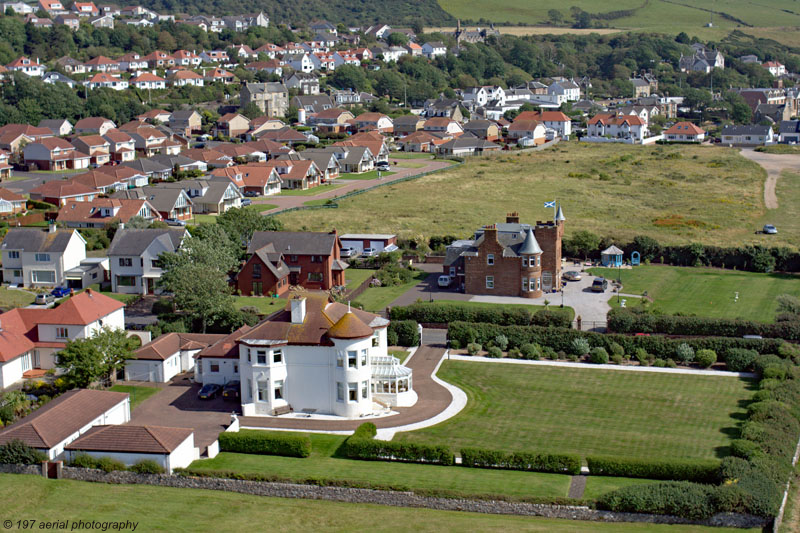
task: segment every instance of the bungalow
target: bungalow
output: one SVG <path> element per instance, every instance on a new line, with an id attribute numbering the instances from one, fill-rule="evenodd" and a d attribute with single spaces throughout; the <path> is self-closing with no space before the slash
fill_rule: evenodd
<path id="1" fill-rule="evenodd" d="M 114 28 L 114 19 L 113 15 L 109 14 L 102 14 L 97 16 L 89 18 L 89 23 L 96 28 L 105 28 L 113 30 Z"/>
<path id="2" fill-rule="evenodd" d="M 302 95 L 296 96 L 291 99 L 290 106 L 305 110 L 308 114 L 318 113 L 336 106 L 330 96 L 326 94 L 317 94 L 315 95 Z"/>
<path id="3" fill-rule="evenodd" d="M 501 146 L 485 140 L 472 137 L 468 138 L 463 137 L 459 137 L 446 142 L 437 147 L 437 152 L 441 154 L 459 156 L 478 155 L 487 152 L 500 150 Z"/>
<path id="4" fill-rule="evenodd" d="M 172 155 L 168 154 L 157 154 L 148 159 L 154 162 L 159 163 L 165 166 L 169 166 L 175 171 L 181 172 L 196 171 L 206 172 L 208 169 L 207 163 L 179 154 Z"/>
<path id="5" fill-rule="evenodd" d="M 138 116 L 137 115 L 136 119 L 143 122 L 158 122 L 162 124 L 167 124 L 171 117 L 171 113 L 165 110 L 161 109 L 152 109 Z"/>
<path id="6" fill-rule="evenodd" d="M 463 133 L 465 131 L 460 124 L 455 120 L 445 117 L 434 117 L 426 120 L 422 130 L 431 133 L 439 133 L 451 136 L 455 136 Z"/>
<path id="7" fill-rule="evenodd" d="M 393 131 L 393 123 L 391 118 L 384 114 L 373 112 L 367 112 L 355 117 L 354 121 L 359 131 L 376 131 L 382 133 L 388 133 Z"/>
<path id="8" fill-rule="evenodd" d="M 348 128 L 349 124 L 354 118 L 353 114 L 347 110 L 338 107 L 324 110 L 318 113 L 309 116 L 308 121 L 309 125 L 316 128 L 316 131 L 322 132 L 339 133 L 343 132 Z"/>
<path id="9" fill-rule="evenodd" d="M 397 136 L 408 135 L 424 128 L 425 119 L 418 115 L 410 114 L 408 115 L 403 115 L 398 117 L 393 120 L 393 133 Z"/>
<path id="10" fill-rule="evenodd" d="M 664 139 L 668 142 L 698 142 L 702 143 L 705 138 L 705 130 L 689 122 L 677 122 L 664 132 Z"/>
<path id="11" fill-rule="evenodd" d="M 130 84 L 139 89 L 157 90 L 166 88 L 166 80 L 152 73 L 143 72 L 129 80 Z"/>
<path id="12" fill-rule="evenodd" d="M 278 130 L 286 126 L 284 122 L 279 119 L 264 115 L 251 120 L 250 125 L 250 129 L 246 135 L 251 138 L 264 131 L 271 130 Z"/>
<path id="13" fill-rule="evenodd" d="M 63 56 L 55 61 L 55 65 L 63 67 L 64 71 L 70 74 L 81 74 L 87 71 L 83 63 L 71 57 L 67 56 Z"/>
<path id="14" fill-rule="evenodd" d="M 82 84 L 91 90 L 99 88 L 110 88 L 116 90 L 127 90 L 129 85 L 128 81 L 106 73 L 97 73 Z"/>
<path id="15" fill-rule="evenodd" d="M 215 150 L 195 148 L 182 152 L 183 155 L 197 161 L 201 161 L 207 164 L 207 168 L 223 168 L 228 167 L 234 164 L 233 157 L 228 156 L 219 151 Z"/>
<path id="16" fill-rule="evenodd" d="M 521 120 L 517 119 L 508 126 L 508 138 L 514 140 L 519 140 L 524 138 L 531 139 L 534 145 L 539 145 L 546 142 L 546 128 L 539 120 Z"/>
<path id="17" fill-rule="evenodd" d="M 94 135 L 81 136 L 73 138 L 72 143 L 78 151 L 89 154 L 91 159 L 91 163 L 96 165 L 101 166 L 109 162 L 111 158 L 110 153 L 110 143 L 102 136 L 96 134 Z"/>
<path id="18" fill-rule="evenodd" d="M 286 126 L 279 129 L 266 130 L 254 135 L 259 141 L 264 140 L 273 141 L 277 143 L 285 143 L 291 146 L 298 143 L 308 143 L 308 138 L 307 137 L 295 129 Z"/>
<path id="19" fill-rule="evenodd" d="M 771 126 L 749 125 L 730 125 L 723 127 L 721 137 L 724 144 L 747 146 L 765 145 L 774 142 L 773 130 Z"/>
<path id="20" fill-rule="evenodd" d="M 116 222 L 127 224 L 134 217 L 140 217 L 147 221 L 161 220 L 160 216 L 154 207 L 145 199 L 103 198 L 96 198 L 89 202 L 69 202 L 60 208 L 56 222 L 70 228 L 105 228 Z"/>
<path id="21" fill-rule="evenodd" d="M 75 176 L 68 181 L 78 183 L 95 190 L 102 194 L 109 194 L 117 190 L 128 188 L 126 183 L 118 179 L 113 175 L 97 171 L 89 171 L 89 172 Z"/>
<path id="22" fill-rule="evenodd" d="M 122 164 L 113 166 L 107 165 L 98 168 L 98 171 L 108 174 L 125 183 L 127 188 L 134 188 L 146 186 L 149 182 L 148 174 Z"/>
<path id="23" fill-rule="evenodd" d="M 0 188 L 0 215 L 5 216 L 20 214 L 26 212 L 26 198 L 5 188 Z M 2 154 L 0 154 L 0 176 L 3 176 L 3 171 Z"/>
<path id="24" fill-rule="evenodd" d="M 52 71 L 45 74 L 42 78 L 42 82 L 46 83 L 51 85 L 57 83 L 62 83 L 66 84 L 70 89 L 74 88 L 78 83 L 66 76 L 58 72 Z"/>
<path id="25" fill-rule="evenodd" d="M 87 17 L 98 16 L 100 13 L 100 11 L 93 2 L 79 2 L 75 1 L 71 7 L 71 11 L 75 14 L 80 16 Z"/>
<path id="26" fill-rule="evenodd" d="M 190 70 L 180 70 L 173 73 L 169 78 L 172 85 L 177 87 L 188 86 L 203 87 L 205 81 L 204 77 Z"/>
<path id="27" fill-rule="evenodd" d="M 120 57 L 118 60 L 120 66 L 120 70 L 135 72 L 149 68 L 148 67 L 148 60 L 137 53 L 131 52 Z"/>
<path id="28" fill-rule="evenodd" d="M 195 68 L 199 66 L 202 62 L 202 60 L 196 53 L 185 50 L 179 50 L 174 52 L 172 56 L 174 61 L 174 65 L 178 66 L 182 66 Z"/>
<path id="29" fill-rule="evenodd" d="M 172 66 L 175 64 L 175 60 L 173 56 L 165 52 L 158 50 L 156 50 L 147 55 L 143 58 L 147 63 L 148 67 L 152 69 L 159 68 L 164 68 Z"/>
<path id="30" fill-rule="evenodd" d="M 397 236 L 393 234 L 345 234 L 340 237 L 342 247 L 355 249 L 360 254 L 365 248 L 374 248 L 378 253 L 394 251 L 398 249 L 397 242 Z"/>
<path id="31" fill-rule="evenodd" d="M 27 445 L 44 453 L 49 460 L 61 459 L 67 446 L 96 426 L 126 424 L 130 419 L 130 399 L 127 393 L 86 389 L 75 389 L 67 392 L 31 413 L 31 414 L 0 432 L 0 444 L 5 444 L 18 439 Z M 21 339 L 8 347 L 16 351 L 31 347 Z"/>
<path id="32" fill-rule="evenodd" d="M 161 217 L 166 220 L 181 220 L 183 221 L 192 219 L 192 201 L 183 189 L 175 188 L 143 187 L 114 192 L 110 197 L 115 198 L 146 199 L 158 212 Z"/>
<path id="33" fill-rule="evenodd" d="M 275 167 L 269 167 L 257 165 L 236 165 L 225 168 L 219 168 L 212 170 L 211 175 L 217 177 L 224 177 L 229 179 L 239 190 L 244 195 L 248 195 L 266 196 L 278 194 L 281 192 L 282 180 Z"/>
<path id="34" fill-rule="evenodd" d="M 65 276 L 67 271 L 77 266 L 86 258 L 85 241 L 76 230 L 57 230 L 53 223 L 48 228 L 44 230 L 33 228 L 11 228 L 6 235 L 0 247 L 2 254 L 3 278 L 5 282 L 26 287 L 43 287 L 66 286 Z"/>
<path id="35" fill-rule="evenodd" d="M 221 135 L 229 138 L 234 137 L 240 137 L 247 133 L 250 129 L 250 120 L 246 117 L 237 113 L 227 113 L 218 119 L 215 127 L 215 131 L 217 136 Z"/>
<path id="36" fill-rule="evenodd" d="M 500 136 L 500 128 L 498 128 L 497 124 L 488 120 L 476 119 L 478 120 L 472 120 L 465 124 L 463 128 L 465 132 L 470 133 L 478 138 L 490 141 L 496 141 Z"/>
<path id="37" fill-rule="evenodd" d="M 72 124 L 66 119 L 44 119 L 39 122 L 38 128 L 45 128 L 51 131 L 54 136 L 65 136 L 71 133 L 73 129 Z"/>
<path id="38" fill-rule="evenodd" d="M 109 152 L 111 160 L 119 162 L 132 161 L 135 159 L 135 140 L 127 133 L 121 130 L 114 128 L 110 128 L 102 136 L 109 144 Z"/>
<path id="39" fill-rule="evenodd" d="M 785 144 L 796 144 L 800 143 L 800 120 L 788 120 L 780 122 L 779 131 L 779 142 Z"/>
<path id="40" fill-rule="evenodd" d="M 129 381 L 141 381 L 163 383 L 167 383 L 178 374 L 194 370 L 195 361 L 194 356 L 201 350 L 224 338 L 225 334 L 210 334 L 182 333 L 171 332 L 162 335 L 134 351 L 134 358 L 127 361 L 125 367 L 125 379 Z"/>
<path id="41" fill-rule="evenodd" d="M 125 228 L 117 231 L 109 247 L 108 254 L 111 271 L 112 291 L 128 294 L 155 294 L 160 292 L 157 283 L 163 273 L 158 257 L 165 252 L 174 252 L 179 249 L 188 233 L 185 229 L 129 229 Z"/>
<path id="42" fill-rule="evenodd" d="M 45 71 L 45 66 L 39 63 L 38 60 L 33 60 L 24 56 L 20 57 L 5 66 L 9 71 L 20 72 L 32 77 L 41 77 Z"/>
<path id="43" fill-rule="evenodd" d="M 432 152 L 437 140 L 441 140 L 428 132 L 422 131 L 416 131 L 398 140 L 397 143 L 403 151 L 412 152 Z"/>
<path id="44" fill-rule="evenodd" d="M 243 69 L 253 72 L 265 72 L 269 74 L 274 74 L 280 77 L 283 73 L 283 65 L 282 61 L 275 59 L 271 59 L 266 61 L 262 61 L 252 62 L 245 65 Z"/>
<path id="45" fill-rule="evenodd" d="M 165 164 L 149 158 L 142 158 L 122 163 L 120 166 L 133 169 L 136 173 L 145 175 L 153 181 L 157 181 L 169 179 L 172 175 L 173 169 L 171 165 Z"/>
<path id="46" fill-rule="evenodd" d="M 29 191 L 31 200 L 38 200 L 50 203 L 59 206 L 65 205 L 69 201 L 90 201 L 100 194 L 97 190 L 77 182 L 61 180 L 52 180 L 41 185 Z"/>
<path id="47" fill-rule="evenodd" d="M 226 50 L 212 50 L 210 51 L 204 51 L 199 54 L 200 59 L 204 62 L 211 63 L 217 63 L 226 64 L 232 62 Z"/>
<path id="48" fill-rule="evenodd" d="M 76 150 L 76 147 L 64 139 L 53 137 L 49 137 L 25 145 L 24 150 L 24 159 L 26 164 L 30 165 L 34 165 L 40 170 L 52 170 L 81 169 L 88 168 L 91 159 L 89 155 Z"/>
<path id="49" fill-rule="evenodd" d="M 120 66 L 119 62 L 104 56 L 97 56 L 84 63 L 85 71 L 88 72 L 117 72 L 120 70 Z"/>
<path id="50" fill-rule="evenodd" d="M 81 119 L 76 123 L 74 128 L 75 134 L 79 135 L 95 133 L 95 134 L 104 135 L 113 128 L 116 128 L 116 124 L 112 121 L 103 117 L 90 117 Z"/>
<path id="51" fill-rule="evenodd" d="M 65 14 L 67 15 L 59 15 L 55 17 L 54 24 L 57 25 L 63 25 L 69 28 L 70 30 L 75 31 L 79 28 L 80 24 L 80 18 L 76 15 Z"/>

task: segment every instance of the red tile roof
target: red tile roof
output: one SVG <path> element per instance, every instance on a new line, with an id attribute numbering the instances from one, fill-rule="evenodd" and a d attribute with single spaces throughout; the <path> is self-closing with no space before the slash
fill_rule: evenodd
<path id="1" fill-rule="evenodd" d="M 112 120 L 102 117 L 90 117 L 79 120 L 75 125 L 75 129 L 98 129 L 107 123 L 114 124 Z"/>
<path id="2" fill-rule="evenodd" d="M 54 180 L 43 184 L 31 190 L 30 193 L 40 195 L 44 198 L 63 198 L 70 197 L 93 194 L 98 194 L 97 190 L 77 182 L 60 180 Z"/>
<path id="3" fill-rule="evenodd" d="M 145 199 L 124 199 L 96 198 L 90 202 L 79 202 L 71 201 L 62 206 L 58 213 L 57 222 L 84 222 L 103 223 L 115 220 L 126 223 L 133 217 L 137 216 L 146 201 Z M 118 209 L 116 215 L 101 217 L 102 208 Z M 151 210 L 155 218 L 161 218 L 153 207 Z"/>
<path id="4" fill-rule="evenodd" d="M 113 312 L 125 307 L 124 303 L 87 288 L 86 291 L 75 295 L 63 302 L 57 307 L 48 310 L 49 314 L 39 321 L 39 323 L 46 324 L 88 325 L 103 318 Z"/>
<path id="5" fill-rule="evenodd" d="M 663 133 L 668 134 L 686 134 L 697 135 L 704 134 L 706 131 L 690 122 L 683 121 L 675 124 Z"/>
<path id="6" fill-rule="evenodd" d="M 153 454 L 170 454 L 193 434 L 193 429 L 155 426 L 106 425 L 104 426 L 95 426 L 64 448 L 74 450 L 126 453 Z"/>
<path id="7" fill-rule="evenodd" d="M 165 360 L 182 350 L 201 350 L 219 341 L 227 336 L 223 334 L 209 334 L 175 333 L 175 332 L 162 335 L 154 340 L 139 348 L 134 353 L 136 359 L 151 360 Z"/>

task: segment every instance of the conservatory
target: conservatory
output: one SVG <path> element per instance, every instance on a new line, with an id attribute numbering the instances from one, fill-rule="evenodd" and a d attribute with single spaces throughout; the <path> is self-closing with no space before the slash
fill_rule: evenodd
<path id="1" fill-rule="evenodd" d="M 371 387 L 373 396 L 393 406 L 402 407 L 408 407 L 414 405 L 417 400 L 417 396 L 412 387 L 412 369 L 402 365 L 397 357 L 386 355 L 388 356 L 372 356 L 371 361 Z"/>

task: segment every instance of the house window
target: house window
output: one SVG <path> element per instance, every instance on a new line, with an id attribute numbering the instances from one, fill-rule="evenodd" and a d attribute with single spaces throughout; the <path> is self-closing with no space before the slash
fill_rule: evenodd
<path id="1" fill-rule="evenodd" d="M 12 275 L 13 277 L 17 278 L 22 277 L 22 271 L 20 270 L 13 270 Z"/>
<path id="2" fill-rule="evenodd" d="M 494 265 L 494 254 L 488 254 L 487 257 L 487 265 L 491 265 L 490 266 Z"/>
<path id="3" fill-rule="evenodd" d="M 247 352 L 247 360 L 249 364 L 251 361 L 251 351 L 248 347 Z"/>
<path id="4" fill-rule="evenodd" d="M 542 257 L 538 256 L 536 258 L 536 265 L 539 266 L 540 266 L 541 258 Z"/>
<path id="5" fill-rule="evenodd" d="M 260 365 L 266 365 L 267 363 L 267 354 L 265 350 L 258 350 L 257 353 L 257 364 Z"/>
<path id="6" fill-rule="evenodd" d="M 252 396 L 252 379 L 248 379 L 247 381 L 246 400 L 250 400 Z"/>
<path id="7" fill-rule="evenodd" d="M 254 281 L 252 284 L 252 291 L 251 291 L 253 295 L 259 295 L 263 294 L 263 282 L 259 281 Z"/>
<path id="8" fill-rule="evenodd" d="M 209 372 L 213 373 L 217 373 L 221 370 L 220 369 L 219 363 L 209 363 Z"/>
<path id="9" fill-rule="evenodd" d="M 258 396 L 258 401 L 265 402 L 269 402 L 269 382 L 265 380 L 257 380 Z"/>
<path id="10" fill-rule="evenodd" d="M 367 366 L 367 351 L 366 349 L 362 349 L 361 352 L 361 365 L 362 367 Z"/>
<path id="11" fill-rule="evenodd" d="M 351 368 L 357 368 L 357 352 L 355 351 L 349 351 L 347 352 L 348 356 L 348 367 Z"/>
<path id="12" fill-rule="evenodd" d="M 160 260 L 154 259 L 152 260 L 151 261 L 151 268 L 162 268 Z"/>
<path id="13" fill-rule="evenodd" d="M 308 273 L 308 281 L 311 282 L 322 282 L 323 280 L 323 273 L 311 272 L 312 273 Z"/>
<path id="14" fill-rule="evenodd" d="M 449 268 L 449 274 L 451 277 L 455 277 L 456 273 L 456 267 L 452 266 L 450 267 Z"/>
<path id="15" fill-rule="evenodd" d="M 522 290 L 523 292 L 527 292 L 528 288 L 528 278 L 522 278 Z"/>
<path id="16" fill-rule="evenodd" d="M 238 363 L 234 363 L 233 367 L 234 373 L 238 373 L 239 371 Z M 175 362 L 177 365 L 177 360 Z"/>
<path id="17" fill-rule="evenodd" d="M 281 348 L 273 351 L 273 363 L 281 363 L 282 361 L 282 352 Z"/>
<path id="18" fill-rule="evenodd" d="M 261 277 L 261 264 L 257 263 L 255 263 L 254 265 L 253 263 L 252 277 L 256 279 L 262 278 Z"/>
<path id="19" fill-rule="evenodd" d="M 132 258 L 128 258 L 120 257 L 118 261 L 120 267 L 131 267 L 132 265 Z"/>
<path id="20" fill-rule="evenodd" d="M 12 259 L 17 259 L 21 256 L 19 256 L 19 251 L 10 251 L 9 254 L 9 258 Z"/>
<path id="21" fill-rule="evenodd" d="M 529 281 L 529 289 L 530 291 L 534 291 L 539 288 L 538 287 L 538 279 L 536 278 L 531 278 Z"/>
<path id="22" fill-rule="evenodd" d="M 23 372 L 27 371 L 31 369 L 31 362 L 30 353 L 27 353 L 22 357 L 21 362 L 22 370 Z"/>
<path id="23" fill-rule="evenodd" d="M 358 382 L 353 383 L 348 383 L 348 400 L 351 402 L 358 402 Z"/>
<path id="24" fill-rule="evenodd" d="M 344 389 L 344 384 L 341 382 L 337 382 L 337 401 L 342 402 L 344 401 L 344 394 L 345 396 Z"/>
<path id="25" fill-rule="evenodd" d="M 344 352 L 339 351 L 341 352 L 337 352 L 337 367 L 342 368 L 344 367 Z"/>
<path id="26" fill-rule="evenodd" d="M 372 338 L 372 346 L 374 347 L 378 347 L 380 342 L 379 332 L 375 332 Z"/>
<path id="27" fill-rule="evenodd" d="M 32 278 L 32 283 L 55 283 L 55 271 L 37 271 L 35 270 L 31 272 Z"/>
<path id="28" fill-rule="evenodd" d="M 493 289 L 494 287 L 494 277 L 492 276 L 486 276 L 485 281 L 487 290 L 488 289 Z"/>
<path id="29" fill-rule="evenodd" d="M 276 382 L 275 380 L 274 391 L 274 398 L 275 400 L 279 400 L 284 398 L 284 393 L 283 389 L 284 385 L 284 381 L 282 380 L 277 380 Z"/>
<path id="30" fill-rule="evenodd" d="M 291 258 L 291 262 L 293 262 L 293 263 L 298 261 L 298 256 L 296 255 L 292 255 Z"/>
<path id="31" fill-rule="evenodd" d="M 317 263 L 321 262 L 321 256 L 312 255 L 311 258 L 311 262 L 313 263 Z"/>
<path id="32" fill-rule="evenodd" d="M 36 253 L 35 256 L 35 260 L 38 262 L 49 262 L 50 260 L 50 254 L 48 253 Z"/>
<path id="33" fill-rule="evenodd" d="M 362 384 L 362 398 L 364 399 L 368 399 L 369 381 L 363 381 Z"/>
<path id="34" fill-rule="evenodd" d="M 117 285 L 120 286 L 132 287 L 136 286 L 136 278 L 133 276 L 121 276 L 117 275 Z"/>
<path id="35" fill-rule="evenodd" d="M 538 278 L 536 278 L 536 290 L 539 290 L 540 288 L 540 279 Z"/>
<path id="36" fill-rule="evenodd" d="M 68 338 L 68 328 L 64 327 L 57 327 L 56 330 L 56 337 L 59 338 Z"/>
<path id="37" fill-rule="evenodd" d="M 527 256 L 523 256 L 522 259 L 522 265 L 523 267 L 527 267 L 528 265 L 528 260 Z"/>

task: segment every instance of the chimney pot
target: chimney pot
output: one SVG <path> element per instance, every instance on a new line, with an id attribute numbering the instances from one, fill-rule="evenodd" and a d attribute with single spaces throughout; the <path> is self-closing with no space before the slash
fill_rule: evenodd
<path id="1" fill-rule="evenodd" d="M 305 318 L 306 310 L 306 298 L 304 297 L 296 296 L 290 300 L 291 310 L 291 324 L 303 324 Z"/>

